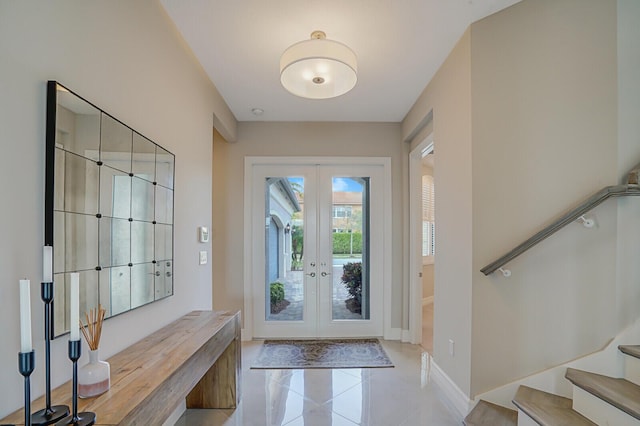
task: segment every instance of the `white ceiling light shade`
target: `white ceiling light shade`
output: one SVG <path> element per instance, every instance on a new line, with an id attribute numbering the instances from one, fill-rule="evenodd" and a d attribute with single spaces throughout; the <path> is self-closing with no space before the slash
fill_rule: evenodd
<path id="1" fill-rule="evenodd" d="M 355 86 L 357 79 L 357 59 L 355 54 L 347 45 L 331 40 L 327 40 L 324 31 L 314 31 L 311 35 L 311 39 L 294 44 L 284 51 L 280 60 L 280 66 L 281 82 L 285 89 L 297 96 L 312 99 L 324 99 L 336 97 L 348 92 Z"/>

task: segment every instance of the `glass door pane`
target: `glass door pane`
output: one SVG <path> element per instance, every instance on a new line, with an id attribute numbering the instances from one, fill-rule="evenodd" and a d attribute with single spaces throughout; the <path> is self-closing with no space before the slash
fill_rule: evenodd
<path id="1" fill-rule="evenodd" d="M 356 320 L 369 319 L 369 255 L 369 228 L 368 224 L 369 212 L 368 200 L 369 184 L 369 177 L 332 177 L 332 265 L 332 320 Z"/>
<path id="2" fill-rule="evenodd" d="M 324 337 L 351 337 L 374 336 L 382 334 L 382 297 L 384 269 L 383 209 L 383 167 L 367 165 L 327 165 L 318 167 L 318 205 L 319 225 L 318 229 L 319 277 L 318 335 Z"/>
<path id="3" fill-rule="evenodd" d="M 304 317 L 304 307 L 305 301 L 303 264 L 304 248 L 304 218 L 302 210 L 304 195 L 304 177 L 266 177 L 265 182 L 265 245 L 264 249 L 265 257 L 265 321 L 302 321 Z"/>

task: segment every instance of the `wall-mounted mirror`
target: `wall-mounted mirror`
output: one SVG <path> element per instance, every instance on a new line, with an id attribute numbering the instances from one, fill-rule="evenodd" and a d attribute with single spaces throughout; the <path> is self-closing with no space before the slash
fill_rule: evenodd
<path id="1" fill-rule="evenodd" d="M 48 81 L 47 96 L 46 170 L 45 203 L 45 245 L 53 245 L 54 298 L 53 307 L 52 336 L 59 336 L 69 330 L 69 290 L 71 272 L 80 272 L 80 315 L 101 304 L 106 310 L 106 317 L 114 316 L 173 294 L 173 224 L 175 156 L 55 81 Z"/>

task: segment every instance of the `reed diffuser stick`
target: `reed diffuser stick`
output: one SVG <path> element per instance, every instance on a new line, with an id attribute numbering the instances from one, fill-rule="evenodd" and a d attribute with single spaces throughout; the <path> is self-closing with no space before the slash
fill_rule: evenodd
<path id="1" fill-rule="evenodd" d="M 98 349 L 100 341 L 103 323 L 106 311 L 101 305 L 96 309 L 91 309 L 88 313 L 85 312 L 86 325 L 80 319 L 80 328 L 90 349 L 94 351 Z"/>

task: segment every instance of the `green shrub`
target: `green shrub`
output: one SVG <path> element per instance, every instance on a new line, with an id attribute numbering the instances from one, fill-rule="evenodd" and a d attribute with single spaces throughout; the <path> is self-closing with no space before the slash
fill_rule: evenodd
<path id="1" fill-rule="evenodd" d="M 354 298 L 359 301 L 361 300 L 362 288 L 362 262 L 352 262 L 343 265 L 343 274 L 341 278 L 347 289 L 349 294 Z"/>
<path id="2" fill-rule="evenodd" d="M 292 270 L 302 270 L 302 264 L 304 244 L 304 230 L 302 226 L 298 225 L 294 225 L 291 229 L 292 259 Z"/>
<path id="3" fill-rule="evenodd" d="M 355 232 L 351 233 L 333 233 L 333 254 L 362 254 L 362 234 L 359 232 Z M 351 242 L 351 238 L 353 238 L 353 242 Z M 351 248 L 351 243 L 353 245 Z"/>
<path id="4" fill-rule="evenodd" d="M 276 304 L 284 300 L 285 294 L 284 288 L 284 284 L 283 284 L 279 282 L 273 282 L 271 283 L 270 284 L 270 298 L 271 304 Z"/>

